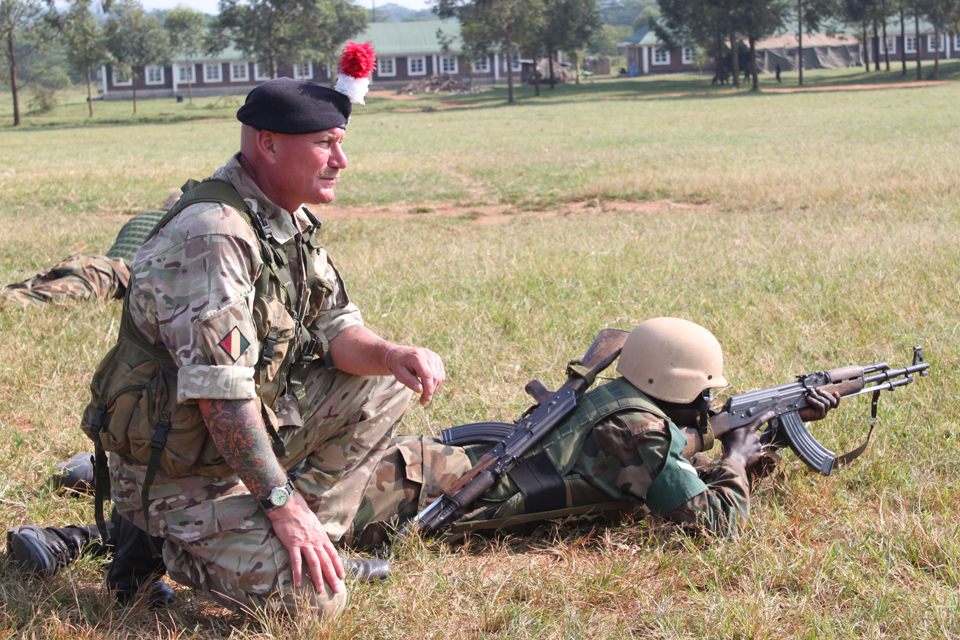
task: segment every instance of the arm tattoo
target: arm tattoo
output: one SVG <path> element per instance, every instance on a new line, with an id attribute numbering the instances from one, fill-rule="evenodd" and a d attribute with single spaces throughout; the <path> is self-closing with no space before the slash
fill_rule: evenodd
<path id="1" fill-rule="evenodd" d="M 258 498 L 265 498 L 271 489 L 283 485 L 286 481 L 286 475 L 273 452 L 270 439 L 254 400 L 237 401 L 231 400 L 201 400 L 199 406 L 209 432 L 221 455 L 253 495 Z"/>

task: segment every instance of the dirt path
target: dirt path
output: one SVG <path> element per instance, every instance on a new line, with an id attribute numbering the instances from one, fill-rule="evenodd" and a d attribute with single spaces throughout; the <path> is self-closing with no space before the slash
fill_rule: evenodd
<path id="1" fill-rule="evenodd" d="M 466 219 L 478 225 L 503 225 L 522 217 L 550 218 L 574 214 L 587 213 L 600 215 L 618 212 L 636 212 L 659 213 L 674 211 L 712 211 L 712 204 L 677 203 L 667 200 L 641 202 L 591 201 L 567 203 L 554 209 L 543 211 L 519 211 L 506 205 L 489 205 L 469 207 L 456 206 L 450 203 L 440 203 L 427 206 L 416 206 L 400 203 L 381 206 L 359 207 L 313 207 L 312 211 L 323 221 L 363 218 L 407 219 L 434 216 Z"/>

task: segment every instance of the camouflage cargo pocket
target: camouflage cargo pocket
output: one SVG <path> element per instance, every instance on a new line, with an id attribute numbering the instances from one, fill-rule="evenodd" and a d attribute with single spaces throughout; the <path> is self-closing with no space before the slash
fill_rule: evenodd
<path id="1" fill-rule="evenodd" d="M 263 528 L 263 518 L 252 517 L 259 512 L 259 507 L 255 499 L 248 494 L 226 496 L 202 502 L 193 506 L 167 513 L 165 517 L 168 536 L 188 544 L 194 544 L 218 534 L 233 531 L 242 531 Z"/>

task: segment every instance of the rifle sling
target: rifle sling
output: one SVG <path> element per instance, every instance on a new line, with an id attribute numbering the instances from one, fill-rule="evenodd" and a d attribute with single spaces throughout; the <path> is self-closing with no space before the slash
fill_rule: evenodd
<path id="1" fill-rule="evenodd" d="M 873 431 L 876 425 L 877 419 L 878 404 L 880 395 L 880 390 L 873 392 L 871 403 L 871 415 L 868 434 L 864 442 L 857 448 L 845 454 L 836 457 L 834 465 L 835 469 L 849 464 L 858 458 L 866 449 L 868 445 Z"/>

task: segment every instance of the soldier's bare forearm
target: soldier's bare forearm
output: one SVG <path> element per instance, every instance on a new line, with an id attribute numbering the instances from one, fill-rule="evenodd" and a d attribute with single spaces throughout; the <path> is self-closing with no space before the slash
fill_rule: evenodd
<path id="1" fill-rule="evenodd" d="M 270 439 L 254 400 L 218 400 L 200 399 L 199 407 L 212 439 L 225 460 L 252 494 L 258 498 L 265 498 L 272 488 L 285 485 L 286 475 L 273 452 Z"/>

